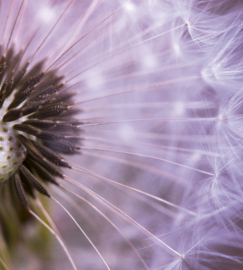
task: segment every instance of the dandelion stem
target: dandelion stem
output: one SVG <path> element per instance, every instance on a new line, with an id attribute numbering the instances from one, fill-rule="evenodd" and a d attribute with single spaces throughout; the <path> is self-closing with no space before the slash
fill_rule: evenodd
<path id="1" fill-rule="evenodd" d="M 103 159 L 108 160 L 113 162 L 117 162 L 129 166 L 140 169 L 141 170 L 150 172 L 158 176 L 161 176 L 173 181 L 174 183 L 185 185 L 185 181 L 175 176 L 175 175 L 165 171 L 161 171 L 161 170 L 157 168 L 147 164 L 142 164 L 138 162 L 130 161 L 131 160 L 128 161 L 121 158 L 113 157 L 106 155 L 98 153 L 87 152 L 85 155 L 93 157 L 100 159 Z"/>
<path id="2" fill-rule="evenodd" d="M 129 90 L 128 91 L 124 91 L 99 97 L 82 101 L 75 103 L 74 105 L 84 104 L 85 103 L 97 100 L 104 98 L 106 98 L 119 95 L 126 94 L 130 93 L 135 92 L 146 90 L 155 89 L 161 86 L 172 84 L 185 81 L 198 79 L 202 77 L 200 76 L 191 76 L 189 77 L 184 77 L 177 79 L 172 80 L 164 81 L 160 83 L 156 83 L 156 84 L 141 88 Z M 67 80 L 66 83 L 68 82 Z"/>
<path id="3" fill-rule="evenodd" d="M 51 195 L 51 199 L 54 201 L 63 208 L 63 209 L 70 217 L 74 222 L 76 225 L 78 227 L 85 237 L 89 242 L 98 254 L 106 266 L 107 268 L 107 269 L 111 270 L 110 269 L 108 265 L 103 257 L 96 247 L 91 240 L 80 226 L 74 218 L 64 206 L 57 200 L 52 196 Z"/>
<path id="4" fill-rule="evenodd" d="M 93 191 L 83 185 L 75 180 L 67 176 L 65 176 L 65 179 L 70 182 L 81 188 L 83 190 L 90 194 L 96 199 L 101 200 L 104 204 L 108 204 L 111 208 L 112 209 L 116 210 L 115 213 L 119 212 L 121 216 L 126 218 L 134 224 L 141 230 L 161 244 L 169 250 L 178 256 L 181 257 L 182 255 L 169 246 L 164 242 L 149 231 L 140 224 L 133 219 L 128 215 L 120 209 Z"/>
<path id="5" fill-rule="evenodd" d="M 36 54 L 40 49 L 50 35 L 56 26 L 63 16 L 64 14 L 67 10 L 73 1 L 74 0 L 70 0 L 70 1 L 62 13 L 59 17 L 58 19 L 53 26 L 44 39 L 38 47 L 32 56 L 29 61 L 31 61 L 34 57 Z"/>
<path id="6" fill-rule="evenodd" d="M 139 259 L 147 270 L 149 269 L 145 262 L 144 261 L 141 256 L 133 245 L 116 225 L 102 212 L 93 204 L 87 200 L 83 197 L 72 191 L 66 187 L 65 187 L 62 185 L 60 185 L 61 188 L 71 194 L 78 198 L 87 204 L 91 207 L 107 221 L 113 227 L 118 231 L 128 244 L 132 249 L 136 255 L 137 255 Z M 63 197 L 65 194 L 62 194 L 62 198 Z M 70 200 L 69 196 L 68 199 L 69 200 Z M 60 190 L 57 191 L 60 192 Z"/>
<path id="7" fill-rule="evenodd" d="M 162 33 L 148 39 L 138 43 L 126 48 L 119 51 L 118 52 L 111 55 L 94 64 L 78 73 L 72 77 L 66 82 L 68 82 L 72 80 L 81 74 L 101 63 L 121 53 L 135 47 L 143 44 L 147 42 L 162 36 L 173 31 L 178 29 L 186 25 L 183 25 L 185 24 L 179 26 Z"/>
<path id="8" fill-rule="evenodd" d="M 65 244 L 57 227 L 54 222 L 51 218 L 50 216 L 39 199 L 40 198 L 36 197 L 36 202 L 43 213 L 44 215 L 47 219 L 50 224 L 59 237 L 63 244 L 62 246 L 73 268 L 74 269 L 76 270 L 77 268 L 67 248 Z"/>
<path id="9" fill-rule="evenodd" d="M 184 118 L 164 119 L 147 118 L 137 119 L 126 119 L 114 121 L 110 121 L 91 124 L 82 125 L 81 127 L 99 126 L 100 125 L 112 124 L 132 122 L 211 122 L 211 121 L 213 122 L 219 119 L 215 117 L 210 117 L 212 118 Z"/>
<path id="10" fill-rule="evenodd" d="M 22 0 L 21 4 L 16 17 L 14 23 L 14 24 L 11 31 L 8 41 L 7 46 L 6 44 L 5 55 L 8 49 L 9 44 L 12 37 L 13 32 L 15 28 L 16 24 L 17 21 L 21 10 L 24 2 L 26 0 Z"/>
<path id="11" fill-rule="evenodd" d="M 201 170 L 185 165 L 168 160 L 167 159 L 159 158 L 152 156 L 135 153 L 130 152 L 118 151 L 108 149 L 96 148 L 92 148 L 80 146 L 81 150 L 99 151 L 111 152 L 112 153 L 125 154 L 134 156 L 147 158 L 157 160 L 166 162 L 172 164 L 182 167 L 198 172 L 202 173 L 207 175 L 214 176 L 214 174 Z"/>
<path id="12" fill-rule="evenodd" d="M 173 139 L 177 141 L 188 142 L 202 142 L 215 143 L 217 138 L 216 136 L 210 135 L 205 136 L 201 135 L 177 135 L 173 134 Z M 166 141 L 171 140 L 172 136 L 168 134 L 152 133 L 138 132 L 134 129 L 134 133 L 136 137 L 139 136 L 143 139 L 147 139 L 164 140 Z M 97 134 L 105 136 L 110 135 L 115 136 L 119 135 L 120 131 L 110 130 L 96 130 L 92 128 L 93 129 L 85 129 L 85 133 L 88 134 Z M 81 129 L 81 124 L 80 127 Z"/>
<path id="13" fill-rule="evenodd" d="M 145 192 L 117 182 L 113 180 L 102 176 L 89 170 L 84 168 L 79 165 L 80 168 L 74 167 L 72 167 L 72 169 L 82 173 L 90 175 L 100 179 L 122 187 L 133 191 L 141 194 L 145 196 L 149 197 L 153 199 L 161 202 L 175 208 L 183 211 L 191 215 L 196 216 L 197 216 L 197 214 L 191 211 L 179 206 L 172 203 L 168 201 L 158 197 Z"/>
<path id="14" fill-rule="evenodd" d="M 85 34 L 73 44 L 63 53 L 46 69 L 46 72 L 54 66 L 52 65 L 54 65 L 68 52 L 82 40 L 94 30 L 100 25 L 108 19 L 122 8 L 123 7 L 120 7 L 114 11 L 106 17 L 99 23 L 96 25 L 89 31 Z M 68 82 L 71 80 L 67 81 Z"/>
<path id="15" fill-rule="evenodd" d="M 5 263 L 1 257 L 0 258 L 0 263 L 6 270 L 10 270 Z"/>
<path id="16" fill-rule="evenodd" d="M 197 149 L 189 149 L 178 147 L 168 146 L 161 144 L 156 144 L 141 142 L 132 140 L 133 142 L 134 147 L 135 145 L 148 147 L 153 150 L 157 150 L 158 148 L 162 149 L 169 150 L 172 155 L 174 152 L 177 156 L 178 152 L 194 154 L 195 153 L 197 153 L 201 155 L 216 157 L 221 157 L 221 154 L 201 150 Z M 109 138 L 108 139 L 97 137 L 92 137 L 84 136 L 81 138 L 83 138 L 88 141 L 94 141 L 99 142 L 116 145 L 127 147 L 130 147 L 129 141 L 128 143 L 124 142 L 121 143 L 121 140 L 116 140 Z M 167 154 L 168 154 L 168 151 L 163 151 Z"/>
<path id="17" fill-rule="evenodd" d="M 67 250 L 65 246 L 65 245 L 62 240 L 56 232 L 48 225 L 37 215 L 32 211 L 33 210 L 28 209 L 29 213 L 34 217 L 44 226 L 51 232 L 49 233 L 52 233 L 58 241 L 62 247 L 64 251 L 68 257 L 69 260 L 71 264 L 73 269 L 76 270 L 77 270 L 77 269 Z"/>

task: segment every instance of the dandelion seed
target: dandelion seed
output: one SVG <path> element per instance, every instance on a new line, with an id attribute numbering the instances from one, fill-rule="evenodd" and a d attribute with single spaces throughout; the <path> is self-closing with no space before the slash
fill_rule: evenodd
<path id="1" fill-rule="evenodd" d="M 3 0 L 1 4 L 0 15 L 1 24 L 0 63 L 0 181 L 1 194 L 0 215 L 0 269 L 7 269 L 216 269 L 242 269 L 242 134 L 242 3 L 229 1 L 159 1 L 155 0 L 141 1 L 100 0 L 86 1 L 44 1 L 36 3 L 29 1 Z"/>

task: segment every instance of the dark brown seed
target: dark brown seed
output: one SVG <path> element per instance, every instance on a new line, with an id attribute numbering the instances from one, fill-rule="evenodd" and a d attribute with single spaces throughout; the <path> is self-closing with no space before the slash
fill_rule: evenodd
<path id="1" fill-rule="evenodd" d="M 44 195 L 48 197 L 50 197 L 49 193 L 47 191 L 38 181 L 35 177 L 25 166 L 21 165 L 20 168 L 19 168 L 24 177 L 27 179 L 31 186 Z"/>
<path id="2" fill-rule="evenodd" d="M 59 185 L 55 179 L 54 176 L 53 176 L 45 169 L 39 164 L 33 160 L 29 155 L 26 160 L 30 167 L 30 168 L 34 168 L 36 173 L 40 176 L 39 177 L 45 181 L 47 181 L 58 186 L 59 186 Z"/>
<path id="3" fill-rule="evenodd" d="M 19 135 L 17 136 L 19 140 L 26 148 L 28 153 L 33 160 L 38 163 L 50 173 L 51 175 L 63 178 L 64 175 L 61 169 L 56 165 L 49 161 L 43 156 L 39 153 L 39 152 L 34 146 L 29 139 L 25 138 L 23 135 Z"/>
<path id="4" fill-rule="evenodd" d="M 20 201 L 25 208 L 28 208 L 28 204 L 26 196 L 23 188 L 22 183 L 18 174 L 16 173 L 14 177 L 14 181 L 16 192 Z"/>
<path id="5" fill-rule="evenodd" d="M 58 104 L 49 104 L 44 106 L 38 111 L 30 116 L 29 118 L 34 119 L 32 118 L 44 119 L 52 117 L 61 116 L 65 115 L 70 108 L 71 110 L 72 104 L 60 103 L 56 103 Z"/>
<path id="6" fill-rule="evenodd" d="M 30 88 L 28 88 L 21 92 L 17 95 L 15 97 L 12 103 L 9 105 L 8 110 L 9 110 L 16 107 L 22 103 L 23 101 L 27 99 L 34 90 L 36 88 L 32 87 Z"/>
<path id="7" fill-rule="evenodd" d="M 0 82 L 2 82 L 3 76 L 4 76 L 7 69 L 7 63 L 4 55 L 3 55 L 0 60 Z"/>
<path id="8" fill-rule="evenodd" d="M 23 131 L 24 132 L 32 135 L 44 140 L 57 141 L 63 139 L 63 137 L 62 135 L 58 135 L 54 133 L 50 133 L 45 131 L 43 131 L 40 129 L 35 128 L 29 125 L 21 124 L 17 124 L 13 126 L 15 130 Z"/>
<path id="9" fill-rule="evenodd" d="M 49 146 L 51 149 L 61 153 L 69 154 L 73 154 L 76 153 L 77 150 L 80 150 L 80 147 L 75 146 L 75 145 L 68 141 L 64 140 L 60 140 L 58 141 L 54 141 L 50 143 L 49 142 L 45 142 L 45 146 L 46 144 L 48 148 Z"/>
<path id="10" fill-rule="evenodd" d="M 66 167 L 67 168 L 71 168 L 69 164 L 66 162 L 60 156 L 50 149 L 44 146 L 43 145 L 31 140 L 31 142 L 40 153 L 46 158 L 50 161 L 57 165 L 58 166 Z"/>
<path id="11" fill-rule="evenodd" d="M 68 132 L 72 133 L 74 132 L 78 132 L 79 130 L 77 126 L 69 123 L 57 121 L 45 120 L 28 120 L 26 121 L 25 121 L 21 124 L 27 124 L 35 127 L 41 129 L 56 130 L 54 131 Z"/>
<path id="12" fill-rule="evenodd" d="M 21 109 L 13 109 L 9 111 L 4 115 L 4 116 L 2 120 L 4 122 L 9 122 L 14 121 L 22 117 L 23 115 L 23 113 Z"/>
<path id="13" fill-rule="evenodd" d="M 26 74 L 27 68 L 29 64 L 30 63 L 26 63 L 25 65 L 18 73 L 14 78 L 13 87 L 12 85 L 12 90 L 17 86 L 25 74 Z"/>

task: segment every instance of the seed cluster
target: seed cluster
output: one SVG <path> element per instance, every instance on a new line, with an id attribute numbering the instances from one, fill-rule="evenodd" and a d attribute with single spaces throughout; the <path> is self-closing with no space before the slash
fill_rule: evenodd
<path id="1" fill-rule="evenodd" d="M 4 123 L 2 120 L 0 123 L 0 183 L 5 181 L 10 178 L 22 163 L 24 160 L 26 156 L 26 151 L 23 145 L 17 140 L 16 133 L 12 127 L 12 123 Z M 3 119 L 3 117 L 7 112 L 7 108 L 11 102 L 11 96 L 10 96 L 2 103 L 2 107 L 0 111 L 0 119 Z M 16 124 L 20 122 L 19 118 L 16 122 Z"/>
<path id="2" fill-rule="evenodd" d="M 0 126 L 0 183 L 7 180 L 14 182 L 16 193 L 24 207 L 28 208 L 28 203 L 26 197 L 26 193 L 34 197 L 34 189 L 49 197 L 48 191 L 38 182 L 36 175 L 44 181 L 58 185 L 55 178 L 58 177 L 63 178 L 61 167 L 71 168 L 68 164 L 58 153 L 73 154 L 79 148 L 75 145 L 78 141 L 78 122 L 73 116 L 78 112 L 73 108 L 75 104 L 72 101 L 73 94 L 66 91 L 65 84 L 60 82 L 64 77 L 58 77 L 54 71 L 43 72 L 44 66 L 44 61 L 39 62 L 28 71 L 29 62 L 21 66 L 22 51 L 15 55 L 13 47 L 2 55 L 0 62 L 0 79 L 1 83 L 0 96 L 0 115 L 1 119 Z"/>
<path id="3" fill-rule="evenodd" d="M 7 180 L 10 176 L 14 175 L 13 174 L 23 162 L 26 156 L 25 148 L 18 142 L 14 132 L 10 129 L 6 128 L 3 127 L 0 132 L 0 167 L 0 182 Z"/>

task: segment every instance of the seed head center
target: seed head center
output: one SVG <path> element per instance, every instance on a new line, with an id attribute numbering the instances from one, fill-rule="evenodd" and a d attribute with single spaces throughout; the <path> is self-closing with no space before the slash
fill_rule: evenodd
<path id="1" fill-rule="evenodd" d="M 0 120 L 1 118 L 0 127 L 0 183 L 5 181 L 15 173 L 18 168 L 22 163 L 24 160 L 26 155 L 24 146 L 17 140 L 16 135 L 16 131 L 13 130 L 12 126 L 18 122 L 18 121 L 7 123 L 2 122 L 2 119 L 6 112 L 6 105 L 0 109 Z"/>

